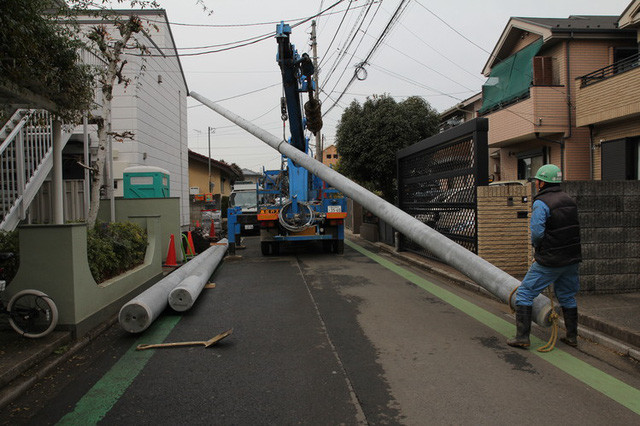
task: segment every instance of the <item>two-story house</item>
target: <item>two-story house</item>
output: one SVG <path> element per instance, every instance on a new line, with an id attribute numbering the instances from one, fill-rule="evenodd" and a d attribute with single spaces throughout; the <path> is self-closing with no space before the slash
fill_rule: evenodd
<path id="1" fill-rule="evenodd" d="M 612 180 L 640 180 L 640 58 L 638 46 L 640 42 L 640 0 L 633 0 L 617 20 L 617 26 L 622 30 L 631 31 L 635 36 L 635 42 L 628 45 L 613 47 L 601 53 L 603 63 L 601 67 L 593 67 L 575 81 L 576 105 L 576 119 L 577 125 L 589 130 L 591 141 L 593 175 L 594 179 Z"/>
<path id="2" fill-rule="evenodd" d="M 181 226 L 189 225 L 189 197 L 187 119 L 187 103 L 188 88 L 165 10 L 144 9 L 140 10 L 117 10 L 112 13 L 121 16 L 137 15 L 143 20 L 145 29 L 134 38 L 149 51 L 143 55 L 136 49 L 127 49 L 123 55 L 123 76 L 131 80 L 128 85 L 118 83 L 114 86 L 111 112 L 112 118 L 111 131 L 120 134 L 129 133 L 132 137 L 119 140 L 113 137 L 111 164 L 106 167 L 112 170 L 115 197 L 123 196 L 123 171 L 130 166 L 157 166 L 170 172 L 170 196 L 180 198 Z M 96 125 L 90 125 L 74 129 L 66 136 L 62 153 L 64 188 L 64 220 L 83 220 L 88 212 L 88 173 L 79 163 L 91 162 L 98 149 Z M 55 196 L 50 184 L 51 179 L 47 178 L 29 208 L 28 219 L 38 223 L 51 223 L 51 206 Z M 86 33 L 98 25 L 104 25 L 114 34 L 118 33 L 111 18 L 88 15 L 77 19 L 80 29 Z M 101 105 L 101 92 L 97 89 L 96 104 Z M 94 116 L 102 114 L 100 106 L 90 113 Z M 96 65 L 105 66 L 104 60 L 98 58 Z M 108 194 L 103 191 L 102 198 L 107 198 Z"/>
<path id="3" fill-rule="evenodd" d="M 538 167 L 549 162 L 560 165 L 567 180 L 594 179 L 592 139 L 589 127 L 578 127 L 584 123 L 576 120 L 576 78 L 609 64 L 616 59 L 629 56 L 629 52 L 637 47 L 637 34 L 635 29 L 618 27 L 619 16 L 571 16 L 563 19 L 514 17 L 510 19 L 482 71 L 489 78 L 483 86 L 482 106 L 477 113 L 489 119 L 489 145 L 501 180 L 525 179 L 533 176 Z"/>

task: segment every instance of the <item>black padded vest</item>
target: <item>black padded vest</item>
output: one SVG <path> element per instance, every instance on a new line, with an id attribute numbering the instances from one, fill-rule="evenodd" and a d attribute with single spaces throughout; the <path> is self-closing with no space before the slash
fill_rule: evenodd
<path id="1" fill-rule="evenodd" d="M 540 191 L 533 199 L 543 201 L 550 209 L 550 215 L 545 225 L 545 235 L 535 248 L 535 261 L 544 266 L 559 267 L 577 263 L 581 261 L 580 229 L 576 202 L 558 186 L 553 185 Z"/>

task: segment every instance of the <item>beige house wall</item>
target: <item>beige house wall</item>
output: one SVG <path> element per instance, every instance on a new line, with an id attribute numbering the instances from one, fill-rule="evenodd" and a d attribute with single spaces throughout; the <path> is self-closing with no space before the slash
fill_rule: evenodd
<path id="1" fill-rule="evenodd" d="M 478 255 L 489 262 L 515 277 L 521 278 L 526 274 L 532 258 L 530 239 L 529 220 L 532 204 L 531 185 L 525 186 L 494 186 L 478 187 Z"/>
<path id="2" fill-rule="evenodd" d="M 209 183 L 208 165 L 206 164 L 195 161 L 189 161 L 189 187 L 198 187 L 200 193 L 208 193 L 208 181 Z M 214 185 L 212 193 L 229 196 L 231 189 L 231 184 L 229 179 L 225 174 L 226 182 L 222 181 L 221 171 L 212 165 L 211 172 L 211 180 Z"/>
<path id="3" fill-rule="evenodd" d="M 580 81 L 576 81 L 577 89 L 577 125 L 585 126 L 623 118 L 635 117 L 637 122 L 640 118 L 640 68 L 634 69 L 617 75 L 583 88 L 579 88 Z"/>

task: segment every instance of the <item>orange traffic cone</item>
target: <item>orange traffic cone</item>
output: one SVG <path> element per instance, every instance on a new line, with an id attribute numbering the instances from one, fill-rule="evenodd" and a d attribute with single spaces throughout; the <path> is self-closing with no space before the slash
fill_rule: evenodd
<path id="1" fill-rule="evenodd" d="M 175 244 L 174 240 L 174 236 L 172 233 L 170 237 L 170 242 L 167 254 L 166 262 L 165 262 L 164 266 L 176 267 L 178 266 L 177 262 Z"/>
<path id="2" fill-rule="evenodd" d="M 187 235 L 188 237 L 188 244 L 189 246 L 188 251 L 190 251 L 190 254 L 194 256 L 196 255 L 194 244 L 192 237 L 191 231 L 188 231 Z"/>
<path id="3" fill-rule="evenodd" d="M 212 218 L 211 223 L 209 235 L 210 240 L 211 239 L 215 239 L 216 238 L 215 227 L 214 221 Z"/>

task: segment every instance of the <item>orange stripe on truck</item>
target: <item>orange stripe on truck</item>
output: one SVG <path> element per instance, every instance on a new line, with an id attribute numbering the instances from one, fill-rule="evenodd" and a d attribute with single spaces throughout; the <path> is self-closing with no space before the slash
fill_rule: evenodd
<path id="1" fill-rule="evenodd" d="M 278 218 L 278 214 L 276 213 L 261 213 L 257 215 L 257 219 L 260 221 L 268 221 L 277 220 Z"/>
<path id="2" fill-rule="evenodd" d="M 326 218 L 329 219 L 341 219 L 346 218 L 347 214 L 347 212 L 329 212 L 326 214 Z"/>

